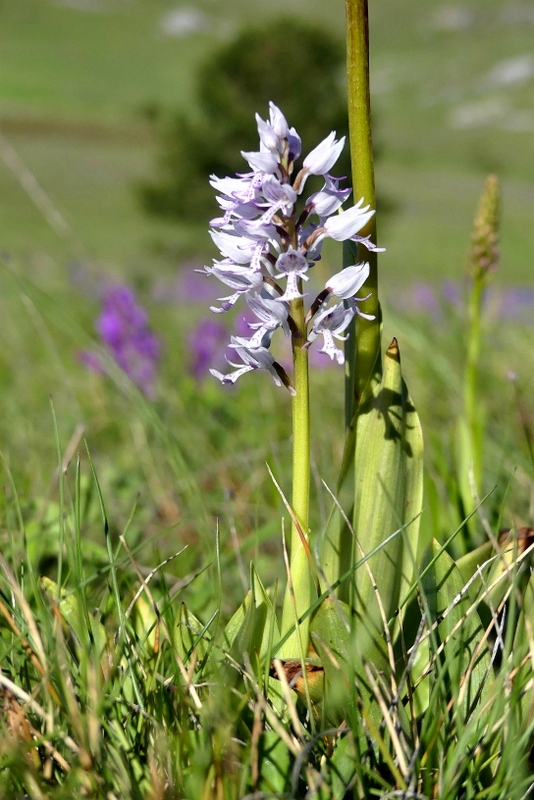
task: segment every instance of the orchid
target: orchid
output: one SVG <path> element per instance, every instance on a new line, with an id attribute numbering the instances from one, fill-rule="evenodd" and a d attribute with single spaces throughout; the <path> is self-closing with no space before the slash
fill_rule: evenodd
<path id="1" fill-rule="evenodd" d="M 369 274 L 368 263 L 354 264 L 328 279 L 324 290 L 311 302 L 307 315 L 303 310 L 303 284 L 309 280 L 309 272 L 320 258 L 323 242 L 328 238 L 340 242 L 348 240 L 361 243 L 369 250 L 378 249 L 360 232 L 376 212 L 361 201 L 347 211 L 342 209 L 352 190 L 340 187 L 341 179 L 330 174 L 345 144 L 345 137 L 337 138 L 334 130 L 304 158 L 302 167 L 292 178 L 301 150 L 301 141 L 297 132 L 290 126 L 281 110 L 271 101 L 268 121 L 256 114 L 259 150 L 242 152 L 249 170 L 234 177 L 220 178 L 212 174 L 210 181 L 216 192 L 222 215 L 211 220 L 210 235 L 223 256 L 202 270 L 203 274 L 216 277 L 234 292 L 219 299 L 220 306 L 212 306 L 212 311 L 220 314 L 232 309 L 243 295 L 258 321 L 248 325 L 253 333 L 250 337 L 234 337 L 231 346 L 244 363 L 227 375 L 212 369 L 212 374 L 223 383 L 233 383 L 246 372 L 266 368 L 278 384 L 292 388 L 293 384 L 286 373 L 281 380 L 278 368 L 271 363 L 269 349 L 274 334 L 279 327 L 287 337 L 291 332 L 295 357 L 295 347 L 305 352 L 318 335 L 323 335 L 325 352 L 341 364 L 344 360 L 343 354 L 333 343 L 332 337 L 347 338 L 341 335 L 355 315 L 374 318 L 359 311 L 356 296 Z M 301 201 L 306 181 L 310 175 L 323 177 L 324 186 Z M 328 303 L 331 296 L 341 299 L 341 303 L 328 310 Z"/>

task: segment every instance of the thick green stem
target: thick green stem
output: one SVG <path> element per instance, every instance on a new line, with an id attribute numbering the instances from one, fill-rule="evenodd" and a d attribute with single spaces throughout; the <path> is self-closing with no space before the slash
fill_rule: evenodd
<path id="1" fill-rule="evenodd" d="M 353 196 L 356 203 L 362 197 L 365 203 L 376 209 L 370 110 L 368 18 L 367 0 L 346 0 L 347 38 L 347 77 L 349 126 Z M 354 460 L 356 441 L 355 417 L 362 395 L 372 376 L 381 374 L 380 343 L 380 309 L 378 297 L 377 253 L 370 252 L 360 244 L 357 248 L 353 242 L 344 242 L 343 267 L 367 260 L 371 272 L 359 296 L 371 295 L 359 305 L 362 311 L 375 317 L 372 321 L 359 318 L 351 325 L 345 349 L 345 409 L 346 443 L 343 470 L 343 479 L 338 487 L 338 492 L 351 473 L 346 466 Z M 353 556 L 353 536 L 339 513 L 334 512 L 323 543 L 322 562 L 326 580 L 332 585 L 347 569 Z M 362 236 L 370 236 L 372 242 L 377 243 L 375 215 L 360 232 Z M 348 600 L 348 584 L 339 588 L 340 599 Z M 363 466 L 355 464 L 357 470 Z"/>
<path id="2" fill-rule="evenodd" d="M 294 325 L 292 341 L 294 372 L 294 386 L 296 393 L 292 402 L 293 432 L 293 479 L 292 506 L 298 525 L 292 522 L 290 550 L 290 576 L 294 595 L 293 597 L 289 583 L 284 598 L 281 631 L 283 637 L 295 624 L 295 609 L 297 619 L 312 605 L 314 593 L 314 588 L 309 559 L 309 502 L 310 480 L 310 435 L 308 369 L 308 353 L 302 347 L 307 339 L 304 307 L 302 299 L 292 301 L 290 312 Z M 280 656 L 284 658 L 298 658 L 307 655 L 309 623 L 309 617 L 289 637 L 281 649 Z"/>
<path id="3" fill-rule="evenodd" d="M 355 202 L 364 197 L 364 203 L 376 210 L 376 201 L 371 129 L 369 75 L 369 45 L 367 0 L 346 0 L 347 36 L 347 74 L 349 126 L 353 195 Z M 362 311 L 375 316 L 375 320 L 369 321 L 358 317 L 356 325 L 355 361 L 349 368 L 353 401 L 347 410 L 347 418 L 352 419 L 354 408 L 374 371 L 380 371 L 380 313 L 378 295 L 378 278 L 376 253 L 369 252 L 360 244 L 357 255 L 358 261 L 368 261 L 370 265 L 370 274 L 361 295 L 370 294 L 369 298 L 359 305 Z M 372 241 L 376 244 L 376 214 L 360 233 L 363 237 L 370 235 Z"/>

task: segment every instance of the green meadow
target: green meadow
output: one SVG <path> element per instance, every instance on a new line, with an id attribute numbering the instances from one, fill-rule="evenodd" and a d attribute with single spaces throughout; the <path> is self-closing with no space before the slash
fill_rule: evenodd
<path id="1" fill-rule="evenodd" d="M 155 170 L 156 146 L 142 110 L 154 104 L 195 114 L 195 68 L 220 42 L 230 40 L 243 24 L 289 12 L 280 4 L 196 2 L 193 8 L 199 15 L 201 29 L 186 36 L 164 34 L 165 17 L 179 8 L 170 2 L 57 2 L 5 0 L 1 12 L 2 83 L 0 90 L 2 133 L 68 223 L 70 234 L 57 236 L 30 201 L 18 179 L 3 163 L 0 174 L 2 247 L 12 255 L 49 255 L 58 265 L 75 256 L 95 259 L 111 270 L 126 273 L 141 262 L 155 269 L 178 268 L 181 256 L 209 253 L 202 220 L 195 231 L 145 218 L 138 204 L 134 189 L 138 181 Z M 385 285 L 450 277 L 464 257 L 471 215 L 485 174 L 495 171 L 503 181 L 503 283 L 525 283 L 531 279 L 527 252 L 533 242 L 529 221 L 533 212 L 532 80 L 529 74 L 532 28 L 528 5 L 497 1 L 433 5 L 413 1 L 393 6 L 385 0 L 375 0 L 370 10 L 373 104 L 380 155 L 376 170 L 379 190 L 396 210 L 380 233 L 388 250 L 381 267 Z M 307 15 L 343 38 L 343 4 L 292 3 L 290 13 Z M 170 265 L 161 257 L 170 251 L 174 258 Z"/>

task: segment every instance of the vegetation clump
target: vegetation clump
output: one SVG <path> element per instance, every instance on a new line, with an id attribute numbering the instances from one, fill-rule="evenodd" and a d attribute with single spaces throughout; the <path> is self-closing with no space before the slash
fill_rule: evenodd
<path id="1" fill-rule="evenodd" d="M 309 150 L 323 139 L 325 131 L 336 130 L 340 136 L 347 133 L 347 116 L 344 81 L 344 44 L 323 29 L 309 23 L 287 18 L 268 23 L 262 27 L 244 30 L 234 41 L 223 46 L 202 65 L 197 76 L 198 114 L 194 120 L 190 115 L 180 114 L 170 118 L 156 109 L 161 150 L 158 179 L 146 183 L 140 189 L 143 205 L 149 212 L 166 217 L 199 220 L 213 212 L 213 195 L 206 181 L 207 174 L 224 175 L 236 172 L 243 167 L 239 151 L 252 149 L 255 137 L 250 125 L 251 116 L 274 98 L 301 134 L 304 148 Z M 351 167 L 346 155 L 339 164 L 340 174 L 348 176 Z"/>

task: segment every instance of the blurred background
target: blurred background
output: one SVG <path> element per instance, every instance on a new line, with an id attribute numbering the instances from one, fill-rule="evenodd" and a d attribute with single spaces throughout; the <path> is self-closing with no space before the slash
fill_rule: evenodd
<path id="1" fill-rule="evenodd" d="M 302 133 L 306 150 L 333 128 L 344 128 L 344 3 L 298 0 L 291 3 L 205 0 L 182 4 L 161 0 L 2 0 L 0 11 L 1 82 L 0 211 L 1 249 L 37 272 L 86 263 L 134 280 L 173 274 L 187 260 L 213 256 L 206 226 L 216 207 L 206 183 L 209 172 L 240 169 L 239 149 L 255 145 L 254 111 L 267 116 L 267 101 L 273 98 Z M 373 106 L 378 190 L 383 213 L 378 219 L 380 243 L 388 248 L 381 261 L 382 287 L 388 292 L 410 283 L 455 278 L 465 255 L 474 208 L 486 173 L 497 172 L 503 185 L 502 268 L 497 281 L 518 285 L 530 282 L 534 230 L 534 5 L 526 0 L 479 0 L 443 2 L 372 0 L 370 11 Z"/>

